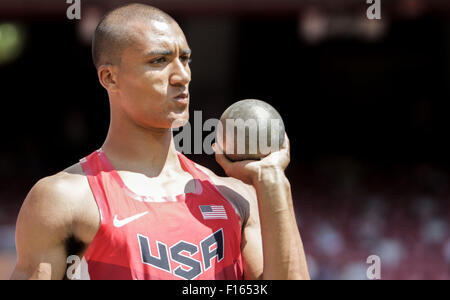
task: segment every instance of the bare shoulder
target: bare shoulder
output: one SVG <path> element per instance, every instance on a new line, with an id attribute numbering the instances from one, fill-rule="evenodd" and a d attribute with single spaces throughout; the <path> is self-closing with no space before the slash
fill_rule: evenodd
<path id="1" fill-rule="evenodd" d="M 70 222 L 73 218 L 76 209 L 86 197 L 89 191 L 89 186 L 81 167 L 78 163 L 56 174 L 42 178 L 31 188 L 22 206 L 21 214 L 25 214 L 31 218 L 36 218 L 50 216 L 52 218 L 45 218 L 50 222 L 60 226 Z"/>
<path id="2" fill-rule="evenodd" d="M 56 174 L 40 179 L 33 187 L 30 192 L 30 195 L 34 196 L 34 198 L 43 199 L 47 199 L 46 201 L 52 200 L 63 203 L 65 205 L 69 204 L 72 201 L 78 199 L 86 193 L 89 186 L 85 175 L 79 163 L 77 163 Z"/>
<path id="3" fill-rule="evenodd" d="M 254 207 L 257 201 L 256 193 L 252 185 L 248 185 L 241 181 L 232 177 L 223 177 L 219 176 L 207 168 L 198 164 L 195 164 L 198 169 L 199 169 L 208 175 L 216 186 L 219 191 L 224 195 L 226 199 L 230 201 L 238 211 L 243 221 L 243 225 L 244 227 L 250 215 L 250 211 L 252 207 Z"/>
<path id="4" fill-rule="evenodd" d="M 68 238 L 82 236 L 75 233 L 76 223 L 81 217 L 80 207 L 84 207 L 88 185 L 83 180 L 84 176 L 80 166 L 74 165 L 59 173 L 40 179 L 30 190 L 21 208 L 17 219 L 16 234 L 17 264 L 12 278 L 29 278 L 36 268 L 41 262 L 50 263 L 52 267 L 52 278 L 63 278 L 66 266 L 67 248 L 66 242 Z"/>

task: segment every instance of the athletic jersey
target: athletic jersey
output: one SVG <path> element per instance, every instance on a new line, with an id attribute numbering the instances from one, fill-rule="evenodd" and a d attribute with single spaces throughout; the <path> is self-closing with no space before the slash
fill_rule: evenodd
<path id="1" fill-rule="evenodd" d="M 120 279 L 131 280 L 154 279 L 219 279 L 224 280 L 243 279 L 243 271 L 240 247 L 241 241 L 241 219 L 234 207 L 221 194 L 207 175 L 196 167 L 194 163 L 181 153 L 177 153 L 182 168 L 193 176 L 195 184 L 195 192 L 186 193 L 172 197 L 155 198 L 150 196 L 137 195 L 127 187 L 103 151 L 99 149 L 80 161 L 89 183 L 100 212 L 101 224 L 98 232 L 86 251 L 82 261 L 81 274 L 83 279 L 105 280 Z"/>

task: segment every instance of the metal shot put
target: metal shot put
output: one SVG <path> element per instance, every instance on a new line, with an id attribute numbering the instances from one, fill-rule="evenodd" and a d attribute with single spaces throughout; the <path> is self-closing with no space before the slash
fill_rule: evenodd
<path id="1" fill-rule="evenodd" d="M 277 110 L 267 103 L 263 101 L 254 99 L 245 99 L 237 102 L 228 107 L 222 115 L 218 124 L 217 137 L 217 141 L 220 148 L 229 160 L 233 161 L 252 160 L 258 160 L 266 156 L 271 153 L 279 150 L 283 144 L 285 136 L 285 129 L 283 121 Z"/>

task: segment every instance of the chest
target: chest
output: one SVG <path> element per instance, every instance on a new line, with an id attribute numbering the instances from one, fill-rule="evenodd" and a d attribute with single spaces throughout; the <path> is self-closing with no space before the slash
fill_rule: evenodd
<path id="1" fill-rule="evenodd" d="M 224 201 L 218 201 L 213 194 L 193 195 L 189 194 L 179 201 L 171 203 L 140 202 L 125 196 L 121 199 L 102 199 L 103 203 L 110 201 L 109 210 L 102 213 L 92 193 L 87 193 L 80 203 L 74 225 L 74 240 L 81 242 L 84 247 L 76 247 L 82 249 L 78 255 L 82 256 L 95 239 L 101 236 L 106 244 L 122 247 L 129 245 L 136 244 L 140 250 L 148 248 L 149 252 L 158 253 L 161 249 L 170 256 L 170 249 L 174 247 L 182 252 L 186 251 L 194 253 L 219 246 L 223 246 L 225 238 L 237 246 L 240 242 L 240 231 L 241 227 L 240 220 L 232 206 Z"/>
<path id="2" fill-rule="evenodd" d="M 133 202 L 128 206 L 122 206 L 120 210 L 111 209 L 108 213 L 109 217 L 103 218 L 101 226 L 85 255 L 88 262 L 99 262 L 103 265 L 119 265 L 128 268 L 134 272 L 136 278 L 181 278 L 185 279 L 204 278 L 230 272 L 223 269 L 227 266 L 233 266 L 239 261 L 240 253 L 240 225 L 233 208 L 218 201 L 214 202 L 210 197 L 189 196 L 176 202 L 150 203 L 143 202 L 139 203 Z"/>
<path id="3" fill-rule="evenodd" d="M 120 206 L 117 202 L 116 195 L 110 194 L 104 199 L 100 199 L 96 200 L 87 179 L 83 187 L 84 193 L 80 200 L 74 213 L 75 215 L 73 227 L 73 235 L 69 238 L 74 241 L 78 241 L 86 246 L 82 248 L 87 248 L 94 239 L 101 226 L 102 220 L 101 210 L 97 201 L 105 202 L 109 202 L 110 206 L 113 211 L 109 211 L 104 217 L 111 221 L 114 227 L 114 222 L 118 225 L 117 229 L 140 218 L 144 218 L 139 214 L 148 210 L 153 212 L 160 210 L 167 215 L 174 216 L 173 212 L 179 212 L 179 210 L 173 210 L 173 207 L 162 206 L 158 207 L 154 205 L 147 205 L 137 202 L 135 203 L 127 197 L 119 200 Z M 141 178 L 132 178 L 124 176 L 127 183 L 131 185 L 133 192 L 127 187 L 122 195 L 126 195 L 127 189 L 131 193 L 138 192 L 144 194 L 150 194 L 157 195 L 159 192 L 161 195 L 189 193 L 196 190 L 196 183 L 187 177 L 184 185 L 166 183 L 160 186 L 155 183 L 151 183 Z M 159 224 L 165 223 L 168 227 L 172 222 L 163 222 L 157 214 L 146 216 L 146 220 L 152 219 Z M 115 215 L 109 215 L 114 211 Z"/>
<path id="4" fill-rule="evenodd" d="M 150 195 L 155 198 L 160 198 L 166 196 L 170 197 L 186 193 L 190 193 L 195 191 L 195 181 L 190 173 L 184 172 L 180 172 L 176 174 L 166 174 L 157 178 L 151 178 L 139 173 L 119 171 L 118 174 L 120 178 L 117 178 L 119 182 L 123 182 L 125 188 L 129 190 L 134 194 L 141 195 Z"/>

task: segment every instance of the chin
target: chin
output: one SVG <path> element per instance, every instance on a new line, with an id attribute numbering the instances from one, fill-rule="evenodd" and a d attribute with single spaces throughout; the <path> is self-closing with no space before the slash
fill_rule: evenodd
<path id="1" fill-rule="evenodd" d="M 181 127 L 185 125 L 189 122 L 189 113 L 190 112 L 186 111 L 180 114 L 175 114 L 172 116 L 170 118 L 171 123 L 170 128 L 177 128 Z"/>
<path id="2" fill-rule="evenodd" d="M 180 118 L 181 119 L 176 119 L 172 122 L 171 127 L 172 128 L 177 128 L 182 127 L 188 123 L 188 119 Z"/>

